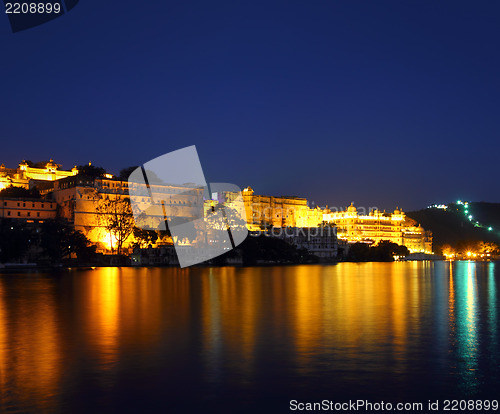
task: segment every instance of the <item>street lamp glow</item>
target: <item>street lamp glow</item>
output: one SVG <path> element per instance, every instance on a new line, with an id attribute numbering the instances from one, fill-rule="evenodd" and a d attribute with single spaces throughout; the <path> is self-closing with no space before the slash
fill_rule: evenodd
<path id="1" fill-rule="evenodd" d="M 492 227 L 488 227 L 488 230 L 491 231 L 494 229 Z"/>

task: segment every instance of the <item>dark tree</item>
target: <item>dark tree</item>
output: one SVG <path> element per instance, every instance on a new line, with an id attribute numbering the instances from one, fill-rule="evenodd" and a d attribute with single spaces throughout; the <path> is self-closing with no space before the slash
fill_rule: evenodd
<path id="1" fill-rule="evenodd" d="M 106 170 L 104 168 L 91 165 L 79 165 L 81 166 L 77 166 L 78 171 L 78 175 L 82 175 L 91 177 L 96 178 L 102 177 L 106 174 Z"/>
<path id="2" fill-rule="evenodd" d="M 100 225 L 105 228 L 109 235 L 110 239 L 110 243 L 112 251 L 114 250 L 113 241 L 113 237 L 116 241 L 117 251 L 118 255 L 122 254 L 122 248 L 124 243 L 134 230 L 135 224 L 133 213 L 129 198 L 119 198 L 121 197 L 110 198 L 106 197 L 98 200 L 95 207 L 98 214 L 97 218 Z"/>
<path id="3" fill-rule="evenodd" d="M 368 244 L 359 242 L 353 244 L 349 246 L 349 250 L 348 252 L 347 259 L 351 261 L 369 261 L 370 259 L 370 247 Z"/>
<path id="4" fill-rule="evenodd" d="M 33 230 L 16 220 L 8 219 L 2 219 L 0 222 L 0 262 L 20 261 L 25 257 L 34 241 L 34 237 Z"/>
<path id="5" fill-rule="evenodd" d="M 42 225 L 40 235 L 40 245 L 45 253 L 52 261 L 57 263 L 65 258 L 69 258 L 74 252 L 78 259 L 88 260 L 95 252 L 95 248 L 85 236 L 84 234 L 76 230 L 69 224 L 65 221 L 61 220 L 47 220 Z"/>
<path id="6" fill-rule="evenodd" d="M 142 246 L 146 246 L 150 245 L 155 244 L 158 239 L 158 233 L 154 230 L 150 230 L 142 229 L 138 227 L 134 227 L 133 233 L 138 245 L 142 247 Z"/>
<path id="7" fill-rule="evenodd" d="M 370 246 L 365 243 L 355 243 L 350 246 L 347 258 L 348 260 L 357 262 L 362 261 L 393 261 L 395 256 L 405 256 L 409 254 L 408 250 L 405 246 L 401 246 L 395 243 L 386 240 L 382 240 L 375 246 Z"/>
<path id="8" fill-rule="evenodd" d="M 243 262 L 247 265 L 255 264 L 259 261 L 282 263 L 300 263 L 317 261 L 317 257 L 310 254 L 305 249 L 299 249 L 283 240 L 273 237 L 262 235 L 256 237 L 247 237 L 237 249 L 242 252 Z M 227 253 L 230 255 L 234 254 L 233 251 Z"/>
<path id="9" fill-rule="evenodd" d="M 16 187 L 12 185 L 0 191 L 0 197 L 11 198 L 40 198 L 40 194 L 37 188 L 33 188 L 28 190 L 22 187 Z"/>
<path id="10" fill-rule="evenodd" d="M 131 166 L 120 170 L 119 177 L 119 179 L 124 181 L 128 180 L 129 177 L 132 172 L 138 168 L 138 166 Z"/>

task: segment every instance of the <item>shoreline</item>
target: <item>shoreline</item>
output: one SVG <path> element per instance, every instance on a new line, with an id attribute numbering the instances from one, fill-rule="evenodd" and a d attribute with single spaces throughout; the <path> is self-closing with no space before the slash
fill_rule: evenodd
<path id="1" fill-rule="evenodd" d="M 95 270 L 101 268 L 115 267 L 136 268 L 179 268 L 178 265 L 136 266 L 128 264 L 128 265 L 111 264 L 107 265 L 100 264 L 92 265 L 88 264 L 67 266 L 61 265 L 50 266 L 44 265 L 22 265 L 9 264 L 7 265 L 0 265 L 0 275 L 4 274 L 24 272 L 46 272 L 58 270 L 62 271 L 75 270 Z M 218 268 L 235 267 L 242 268 L 265 267 L 282 267 L 307 265 L 332 266 L 344 263 L 355 263 L 359 264 L 368 263 L 387 263 L 420 262 L 472 262 L 481 263 L 500 262 L 500 257 L 493 260 L 472 260 L 468 259 L 460 260 L 448 260 L 444 259 L 434 260 L 408 260 L 386 261 L 341 261 L 326 263 L 261 263 L 248 265 L 236 264 L 224 265 L 202 264 L 195 265 L 189 267 Z"/>

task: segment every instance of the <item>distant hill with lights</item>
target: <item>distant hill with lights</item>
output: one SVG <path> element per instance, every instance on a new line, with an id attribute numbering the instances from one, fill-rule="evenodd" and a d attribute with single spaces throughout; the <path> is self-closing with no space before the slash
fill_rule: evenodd
<path id="1" fill-rule="evenodd" d="M 407 216 L 415 220 L 427 230 L 433 231 L 433 244 L 437 246 L 445 244 L 455 245 L 460 242 L 467 241 L 480 241 L 500 243 L 500 203 L 476 202 L 467 202 L 459 201 L 454 203 L 429 206 L 428 208 L 411 212 L 407 212 Z"/>

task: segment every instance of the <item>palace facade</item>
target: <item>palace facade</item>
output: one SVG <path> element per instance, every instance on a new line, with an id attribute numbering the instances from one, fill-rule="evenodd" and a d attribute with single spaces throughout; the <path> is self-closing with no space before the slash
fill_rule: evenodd
<path id="1" fill-rule="evenodd" d="M 397 209 L 392 213 L 388 213 L 377 210 L 373 210 L 367 215 L 359 214 L 355 206 L 352 203 L 346 210 L 337 212 L 325 211 L 323 218 L 325 222 L 335 224 L 337 228 L 337 235 L 339 239 L 347 240 L 350 243 L 360 242 L 375 243 L 385 240 L 407 247 L 411 253 L 432 253 L 432 236 L 431 232 L 425 230 L 413 220 L 407 217 L 402 210 Z"/>
<path id="2" fill-rule="evenodd" d="M 200 202 L 204 205 L 205 214 L 219 203 L 239 210 L 246 218 L 248 231 L 258 231 L 271 228 L 312 228 L 328 224 L 336 226 L 339 240 L 350 243 L 360 242 L 373 243 L 386 240 L 405 246 L 412 252 L 432 253 L 432 235 L 406 216 L 404 212 L 397 209 L 391 214 L 374 210 L 367 215 L 360 214 L 352 204 L 344 211 L 335 212 L 318 207 L 310 208 L 306 198 L 291 196 L 273 196 L 257 195 L 250 186 L 242 191 L 243 204 L 235 201 L 240 193 L 226 192 L 216 194 L 215 200 L 203 200 L 203 189 L 191 188 L 162 184 L 152 184 L 147 192 L 133 191 L 133 207 L 144 213 L 144 225 L 154 229 L 159 227 L 166 216 L 179 218 L 189 221 L 197 218 Z M 97 207 L 102 200 L 109 200 L 129 198 L 129 182 L 120 180 L 109 174 L 98 179 L 79 175 L 77 166 L 69 171 L 62 170 L 60 165 L 51 160 L 44 165 L 33 166 L 24 161 L 14 170 L 0 165 L 0 190 L 11 185 L 28 189 L 36 186 L 49 203 L 44 200 L 18 200 L 21 205 L 13 204 L 19 202 L 11 199 L 0 200 L 3 204 L 0 214 L 5 218 L 42 219 L 64 217 L 93 242 L 98 244 L 104 249 L 109 249 L 113 242 L 102 224 L 102 216 Z M 163 201 L 157 205 L 151 199 Z"/>
<path id="3" fill-rule="evenodd" d="M 313 208 L 309 208 L 306 198 L 291 196 L 271 196 L 257 195 L 251 187 L 246 187 L 242 192 L 244 213 L 247 221 L 247 227 L 249 231 L 257 231 L 272 227 L 292 227 L 302 228 L 319 226 L 323 220 L 323 211 L 320 207 Z M 226 192 L 221 194 L 217 201 L 233 208 L 232 202 L 239 193 Z M 240 209 L 241 203 L 235 208 Z"/>

